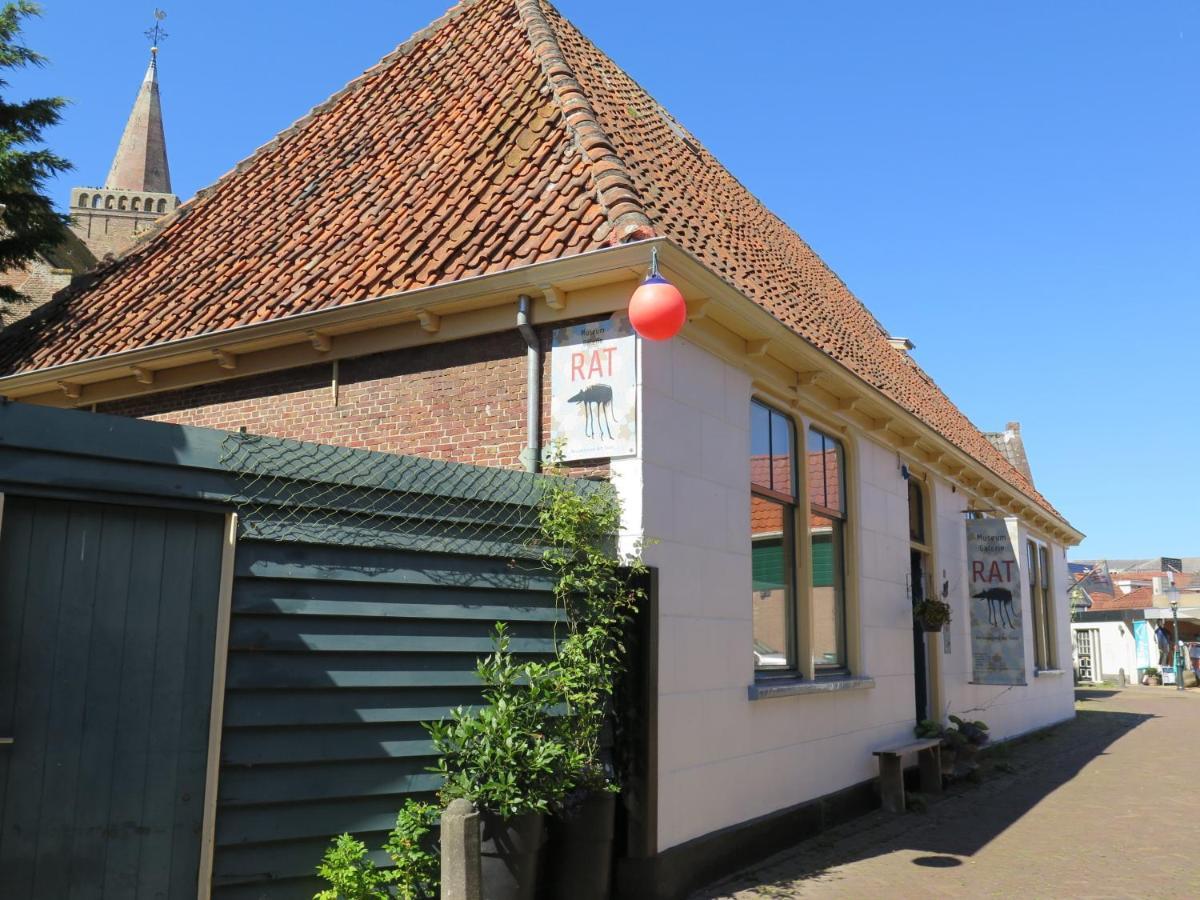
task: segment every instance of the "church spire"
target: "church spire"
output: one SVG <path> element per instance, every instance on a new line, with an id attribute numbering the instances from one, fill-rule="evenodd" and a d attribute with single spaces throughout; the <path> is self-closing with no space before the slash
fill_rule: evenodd
<path id="1" fill-rule="evenodd" d="M 163 11 L 155 10 L 155 26 L 145 33 L 151 43 L 151 59 L 103 188 L 79 187 L 71 189 L 71 228 L 97 259 L 123 252 L 162 216 L 176 210 L 180 199 L 172 193 L 158 88 L 157 51 L 166 34 L 162 27 Z"/>
<path id="2" fill-rule="evenodd" d="M 147 34 L 152 42 L 150 61 L 104 186 L 109 189 L 152 192 L 170 194 L 171 187 L 157 76 L 157 61 L 158 43 L 167 36 L 160 25 L 166 13 L 155 10 L 156 24 Z"/>

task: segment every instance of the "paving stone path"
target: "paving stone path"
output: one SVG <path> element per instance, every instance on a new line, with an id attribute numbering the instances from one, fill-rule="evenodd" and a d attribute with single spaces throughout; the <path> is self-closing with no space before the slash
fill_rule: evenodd
<path id="1" fill-rule="evenodd" d="M 1076 719 L 999 752 L 985 764 L 983 783 L 955 785 L 925 810 L 892 817 L 879 811 L 827 832 L 693 895 L 693 900 L 792 898 L 903 898 L 956 897 L 979 898 L 1179 898 L 1200 896 L 1200 691 L 1136 687 L 1119 690 L 1084 689 L 1077 692 Z"/>

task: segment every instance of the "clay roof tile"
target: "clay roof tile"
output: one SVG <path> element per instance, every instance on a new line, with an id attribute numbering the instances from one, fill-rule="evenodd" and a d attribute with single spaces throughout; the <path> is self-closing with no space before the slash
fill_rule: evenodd
<path id="1" fill-rule="evenodd" d="M 798 235 L 764 206 L 638 85 L 545 2 L 539 0 L 464 0 L 160 222 L 121 259 L 93 271 L 13 330 L 0 345 L 0 372 L 25 372 L 240 325 L 597 249 L 611 242 L 661 235 L 677 243 L 776 318 L 1051 512 L 1056 511 L 940 390 L 911 358 L 892 349 L 880 324 Z"/>

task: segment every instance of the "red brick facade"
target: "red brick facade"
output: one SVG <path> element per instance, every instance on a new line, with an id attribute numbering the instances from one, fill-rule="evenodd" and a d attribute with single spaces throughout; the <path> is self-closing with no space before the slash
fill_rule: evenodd
<path id="1" fill-rule="evenodd" d="M 98 405 L 99 412 L 233 431 L 243 428 L 250 433 L 485 465 L 517 468 L 526 440 L 526 345 L 516 330 L 339 361 L 337 403 L 334 399 L 332 363 L 317 365 Z M 549 332 L 542 334 L 545 363 L 542 374 L 543 446 L 549 440 Z M 597 474 L 603 469 L 574 466 Z"/>

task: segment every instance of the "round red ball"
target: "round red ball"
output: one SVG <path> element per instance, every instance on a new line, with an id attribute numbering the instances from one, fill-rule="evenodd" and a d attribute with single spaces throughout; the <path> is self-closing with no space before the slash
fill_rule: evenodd
<path id="1" fill-rule="evenodd" d="M 635 331 L 644 338 L 659 341 L 669 339 L 678 333 L 686 322 L 687 310 L 685 301 L 680 291 L 672 284 L 659 276 L 655 275 L 646 279 L 635 291 L 630 300 L 628 311 L 630 321 Z"/>

